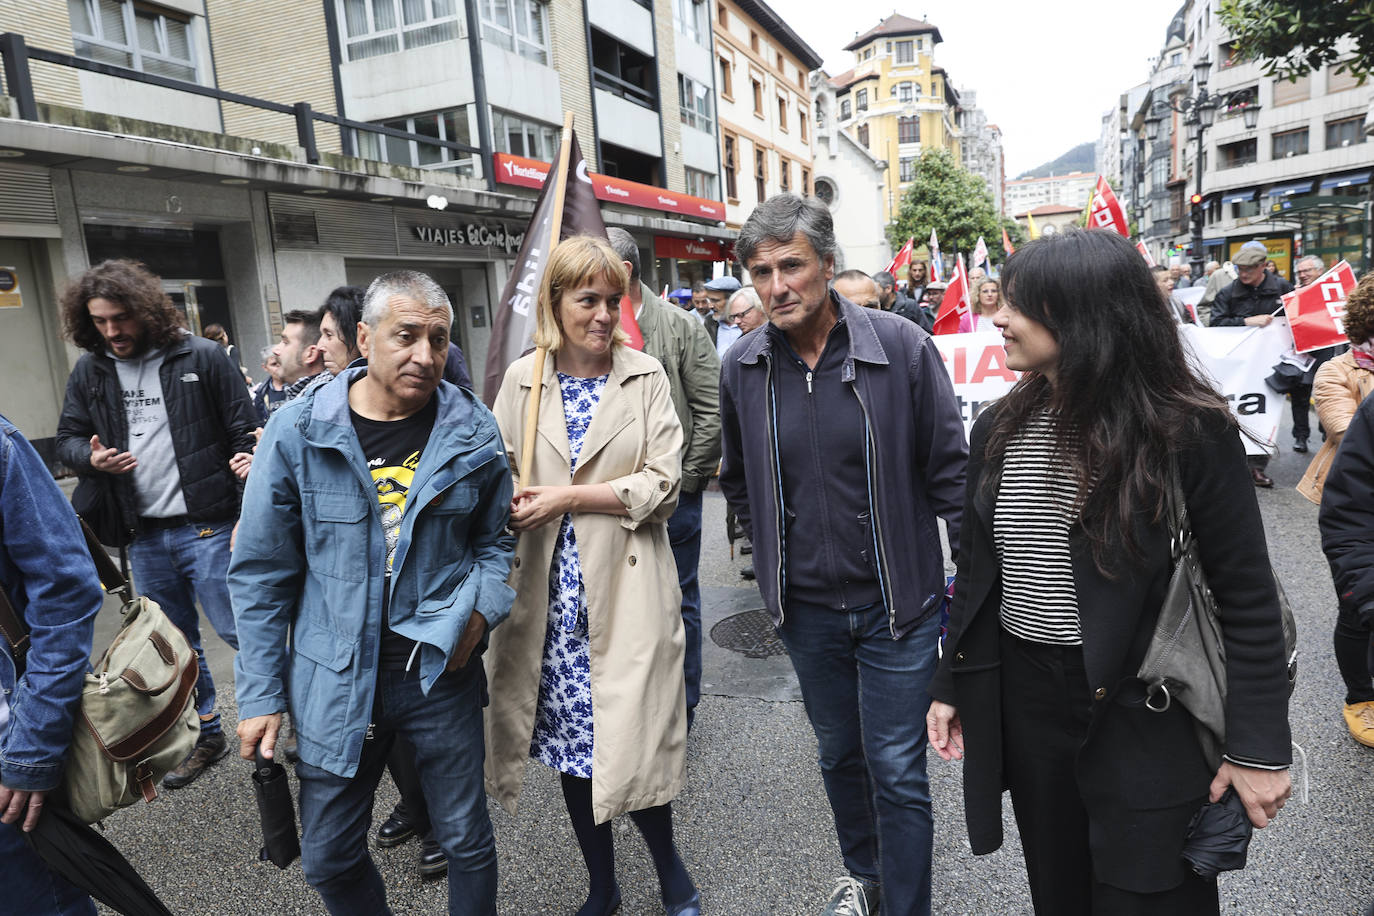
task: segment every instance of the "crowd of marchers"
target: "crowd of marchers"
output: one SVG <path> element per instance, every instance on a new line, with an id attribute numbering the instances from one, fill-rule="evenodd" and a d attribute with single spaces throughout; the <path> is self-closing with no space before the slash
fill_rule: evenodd
<path id="1" fill-rule="evenodd" d="M 1109 231 L 1074 231 L 1029 242 L 1009 257 L 997 277 L 971 276 L 962 332 L 999 332 L 1016 386 L 980 412 L 969 434 L 931 331 L 945 288 L 919 260 L 904 277 L 835 270 L 835 228 L 825 205 L 785 193 L 756 207 L 735 244 L 743 279 L 716 277 L 670 302 L 645 285 L 633 236 L 569 237 L 552 251 L 539 287 L 534 351 L 510 365 L 489 409 L 475 394 L 451 332 L 454 304 L 429 276 L 401 269 L 330 293 L 319 310 L 290 312 L 255 388 L 221 328 L 192 337 L 153 275 L 134 262 L 104 261 L 73 280 L 62 297 L 64 330 L 83 354 L 71 376 L 57 436 L 61 461 L 81 476 L 86 511 L 102 510 L 126 536 L 135 588 L 158 603 L 200 654 L 200 741 L 163 784 L 181 790 L 229 752 L 200 638 L 201 614 L 233 650 L 239 753 L 295 762 L 304 876 L 330 914 L 388 913 L 387 891 L 368 850 L 419 838 L 420 873 L 447 876 L 449 913 L 495 914 L 498 854 L 486 797 L 515 812 L 531 759 L 556 771 L 587 874 L 586 898 L 552 903 L 580 916 L 612 914 L 621 906 L 611 819 L 627 813 L 648 847 L 668 916 L 704 911 L 691 871 L 693 837 L 675 834 L 673 813 L 701 688 L 700 554 L 703 492 L 716 479 L 801 689 L 843 864 L 825 916 L 929 914 L 935 833 L 925 750 L 962 761 L 967 838 L 978 855 L 1003 843 L 1002 794 L 1008 789 L 1037 914 L 1219 913 L 1217 870 L 1197 858 L 1189 826 L 1206 808 L 1231 807 L 1246 835 L 1277 817 L 1290 792 L 1289 686 L 1280 607 L 1254 486 L 1271 486 L 1225 402 L 1187 357 L 1178 324 L 1198 319 L 1128 241 Z M 71 508 L 23 436 L 0 420 L 0 582 L 32 631 L 25 676 L 0 652 L 0 867 L 8 899 L 30 914 L 94 912 L 91 901 L 38 859 L 21 837 L 54 804 L 100 597 L 79 542 Z M 1374 409 L 1360 403 L 1374 385 L 1374 284 L 1367 277 L 1350 296 L 1345 325 L 1352 347 L 1311 367 L 1322 444 L 1300 489 L 1321 507 L 1319 521 L 1337 585 L 1336 652 L 1348 689 L 1345 714 L 1354 738 L 1374 747 L 1374 682 L 1369 669 L 1374 569 Z M 1139 673 L 1178 565 L 1178 499 L 1218 612 L 1226 681 L 1224 738 L 1212 754 L 1182 703 L 1155 709 Z M 1206 277 L 1211 325 L 1265 324 L 1286 288 L 1249 246 Z M 402 800 L 374 833 L 371 799 L 388 769 Z M 1294 393 L 1294 449 L 1308 448 L 1307 394 Z M 643 349 L 621 328 L 628 309 Z M 1300 283 L 1322 268 L 1300 261 Z"/>

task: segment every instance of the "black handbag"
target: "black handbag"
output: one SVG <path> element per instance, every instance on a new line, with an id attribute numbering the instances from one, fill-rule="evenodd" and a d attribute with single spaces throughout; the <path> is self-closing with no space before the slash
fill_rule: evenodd
<path id="1" fill-rule="evenodd" d="M 75 488 L 71 500 L 75 512 L 92 530 L 101 544 L 114 548 L 124 548 L 132 542 L 133 532 L 125 523 L 113 480 L 104 475 L 83 477 Z"/>
<path id="2" fill-rule="evenodd" d="M 1173 571 L 1149 646 L 1136 677 L 1145 683 L 1147 709 L 1163 713 L 1176 701 L 1190 713 L 1206 760 L 1215 769 L 1220 767 L 1225 737 L 1226 666 L 1219 611 L 1200 564 L 1177 466 L 1171 468 L 1166 500 Z M 1275 575 L 1274 579 L 1280 606 L 1289 692 L 1295 684 L 1297 663 L 1296 624 L 1284 591 Z"/>

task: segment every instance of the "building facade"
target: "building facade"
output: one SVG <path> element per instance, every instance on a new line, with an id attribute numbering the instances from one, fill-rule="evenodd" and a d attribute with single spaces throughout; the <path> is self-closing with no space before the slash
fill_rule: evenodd
<path id="1" fill-rule="evenodd" d="M 607 224 L 627 228 L 642 244 L 647 282 L 665 286 L 687 259 L 725 261 L 730 240 L 724 202 L 709 193 L 719 165 L 711 126 L 688 123 L 679 92 L 683 71 L 711 77 L 714 67 L 705 46 L 686 48 L 669 0 L 613 6 L 611 0 L 571 1 L 482 4 L 475 34 L 457 0 L 273 0 L 271 18 L 249 0 L 175 0 L 159 5 L 130 0 L 0 0 L 0 22 L 30 48 L 59 54 L 59 63 L 31 60 L 31 87 L 7 82 L 0 100 L 0 263 L 11 269 L 13 289 L 0 310 L 0 382 L 29 395 L 6 410 L 48 456 L 67 376 L 78 354 L 61 340 L 55 301 L 67 278 L 108 257 L 134 257 L 150 265 L 194 332 L 213 322 L 225 326 L 255 376 L 259 349 L 275 339 L 284 310 L 317 307 L 335 285 L 365 285 L 381 271 L 402 267 L 428 271 L 448 292 L 455 306 L 454 339 L 463 346 L 476 379 L 482 379 L 493 310 L 516 256 L 533 203 L 556 154 L 564 111 L 572 111 Z M 691 167 L 707 179 L 691 186 Z M 13 42 L 0 51 L 15 62 Z"/>
<path id="2" fill-rule="evenodd" d="M 1075 171 L 1064 175 L 1013 180 L 1006 183 L 1005 193 L 1007 212 L 1020 215 L 1039 207 L 1052 205 L 1074 207 L 1081 210 L 1085 207 L 1096 182 L 1096 174 Z"/>
<path id="3" fill-rule="evenodd" d="M 815 70 L 810 78 L 815 117 L 813 194 L 832 212 L 837 242 L 836 271 L 855 268 L 871 273 L 882 269 L 892 260 L 892 251 L 885 232 L 888 162 L 861 146 L 850 133 L 841 127 L 834 115 L 836 108 L 836 87 L 825 70 Z"/>
<path id="4" fill-rule="evenodd" d="M 814 174 L 812 109 L 808 75 L 821 66 L 821 59 L 763 0 L 715 0 L 714 34 L 720 121 L 720 159 L 728 226 L 738 228 L 761 201 L 782 191 L 810 195 Z"/>
<path id="5" fill-rule="evenodd" d="M 961 163 L 964 169 L 983 179 L 993 199 L 996 213 L 999 218 L 1003 215 L 1005 204 L 1005 170 L 1000 127 L 988 122 L 985 112 L 977 106 L 977 95 L 973 89 L 963 88 L 958 90 L 958 106 L 956 112 Z"/>

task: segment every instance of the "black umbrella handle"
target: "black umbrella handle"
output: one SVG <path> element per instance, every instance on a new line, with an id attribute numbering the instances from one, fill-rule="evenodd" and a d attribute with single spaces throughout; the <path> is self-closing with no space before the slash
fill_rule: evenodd
<path id="1" fill-rule="evenodd" d="M 261 778 L 269 778 L 273 773 L 274 769 L 277 765 L 274 759 L 270 759 L 265 757 L 262 752 L 262 746 L 260 742 L 254 749 L 254 764 L 257 775 Z"/>

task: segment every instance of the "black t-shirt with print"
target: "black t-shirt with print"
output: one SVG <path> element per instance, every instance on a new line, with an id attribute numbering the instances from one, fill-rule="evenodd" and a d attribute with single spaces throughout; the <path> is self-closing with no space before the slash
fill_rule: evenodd
<path id="1" fill-rule="evenodd" d="M 376 490 L 387 545 L 386 568 L 387 582 L 384 594 L 389 593 L 391 568 L 402 519 L 407 508 L 409 490 L 422 453 L 428 443 L 437 415 L 437 395 L 421 410 L 401 420 L 379 421 L 366 418 L 350 410 L 352 424 L 361 445 Z M 380 668 L 386 670 L 405 669 L 416 643 L 391 631 L 384 598 L 383 629 L 380 647 Z"/>

